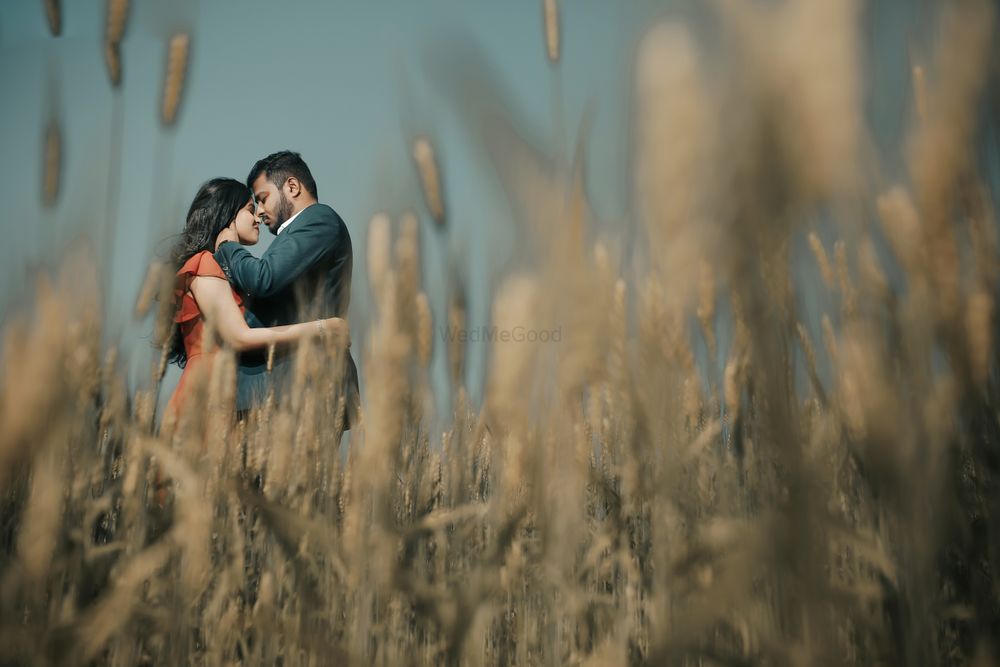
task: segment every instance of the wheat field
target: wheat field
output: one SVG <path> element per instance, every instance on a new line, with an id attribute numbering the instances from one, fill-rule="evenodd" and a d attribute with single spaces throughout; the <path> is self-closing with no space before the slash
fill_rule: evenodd
<path id="1" fill-rule="evenodd" d="M 984 97 L 997 84 L 994 5 L 973 0 L 939 7 L 932 50 L 913 63 L 909 127 L 896 156 L 905 166 L 897 180 L 879 166 L 863 110 L 864 66 L 859 3 L 788 0 L 776 3 L 714 2 L 724 46 L 710 55 L 690 24 L 675 19 L 652 25 L 636 48 L 632 81 L 631 216 L 618 227 L 599 224 L 588 200 L 582 159 L 547 163 L 502 125 L 493 148 L 533 256 L 505 276 L 492 301 L 491 321 L 498 331 L 561 332 L 557 343 L 511 337 L 492 341 L 481 405 L 468 398 L 463 337 L 435 335 L 468 327 L 467 294 L 454 283 L 445 312 L 433 312 L 423 282 L 418 216 L 373 216 L 367 232 L 367 278 L 375 315 L 363 338 L 363 419 L 341 451 L 340 351 L 315 340 L 298 349 L 293 386 L 239 423 L 232 417 L 235 356 L 223 349 L 197 388 L 199 401 L 177 424 L 163 424 L 156 413 L 165 356 L 153 354 L 150 385 L 127 390 L 122 361 L 101 325 L 100 281 L 77 254 L 36 287 L 29 306 L 6 320 L 0 387 L 0 664 L 159 665 L 624 665 L 993 665 L 1000 653 L 1000 436 L 994 344 L 998 251 L 993 192 L 977 160 Z M 154 322 L 162 341 L 172 317 L 170 271 L 154 266 L 137 298 L 136 316 Z M 412 155 L 433 220 L 445 221 L 443 169 L 428 138 L 419 137 Z M 551 67 L 561 58 L 557 5 L 539 8 Z M 451 383 L 444 393 L 429 380 L 432 356 L 446 355 Z M 172 119 L 183 84 L 172 71 L 162 114 Z M 433 405 L 450 405 L 448 428 L 438 432 L 431 414 Z M 802 284 L 793 259 L 803 256 L 819 285 Z"/>

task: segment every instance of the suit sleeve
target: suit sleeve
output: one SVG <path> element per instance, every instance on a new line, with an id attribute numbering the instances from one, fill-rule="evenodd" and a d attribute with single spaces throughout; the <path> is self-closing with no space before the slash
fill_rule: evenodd
<path id="1" fill-rule="evenodd" d="M 224 242 L 213 255 L 231 282 L 240 290 L 253 297 L 266 298 L 275 294 L 293 284 L 300 275 L 329 255 L 338 253 L 342 241 L 341 224 L 339 220 L 327 220 L 323 216 L 310 219 L 289 227 L 268 249 L 259 260 L 236 242 Z"/>

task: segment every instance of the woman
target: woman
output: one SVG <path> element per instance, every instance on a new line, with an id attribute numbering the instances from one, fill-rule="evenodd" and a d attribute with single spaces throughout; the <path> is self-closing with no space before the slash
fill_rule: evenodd
<path id="1" fill-rule="evenodd" d="M 266 328 L 251 328 L 245 323 L 243 299 L 229 284 L 224 273 L 212 255 L 220 234 L 246 245 L 254 245 L 259 239 L 259 224 L 251 191 L 242 183 L 229 178 L 215 178 L 202 185 L 191 204 L 183 234 L 171 253 L 177 269 L 175 287 L 176 325 L 168 358 L 183 368 L 183 373 L 168 406 L 168 415 L 174 420 L 181 414 L 195 374 L 211 368 L 204 350 L 205 324 L 210 323 L 220 341 L 237 352 L 274 345 L 293 343 L 305 338 L 325 334 L 340 337 L 349 343 L 349 327 L 343 318 L 331 318 L 304 323 Z"/>

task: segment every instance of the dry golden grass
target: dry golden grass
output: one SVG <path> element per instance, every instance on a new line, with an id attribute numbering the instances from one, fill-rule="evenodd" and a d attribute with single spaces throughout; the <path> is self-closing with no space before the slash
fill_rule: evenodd
<path id="1" fill-rule="evenodd" d="M 106 21 L 104 47 L 105 61 L 110 81 L 113 87 L 118 87 L 121 82 L 122 71 L 121 52 L 121 43 L 124 36 L 131 0 L 107 0 L 106 7 Z"/>
<path id="2" fill-rule="evenodd" d="M 53 36 L 60 36 L 62 24 L 61 5 L 59 0 L 44 0 L 43 4 L 50 31 Z"/>
<path id="3" fill-rule="evenodd" d="M 433 313 L 423 286 L 417 217 L 374 215 L 368 227 L 367 265 L 375 315 L 363 343 L 364 418 L 340 451 L 342 351 L 332 342 L 312 340 L 297 351 L 292 387 L 237 424 L 232 418 L 235 356 L 222 349 L 194 387 L 193 406 L 177 423 L 157 426 L 154 414 L 164 356 L 153 355 L 149 385 L 127 390 L 115 348 L 102 352 L 96 277 L 70 260 L 60 278 L 40 282 L 32 310 L 6 324 L 0 385 L 0 664 L 467 664 L 471 665 L 764 664 L 992 664 L 1000 654 L 1000 429 L 995 358 L 997 233 L 990 197 L 975 170 L 976 112 L 988 67 L 994 12 L 987 3 L 970 1 L 946 10 L 928 68 L 914 73 L 918 109 L 907 145 L 909 182 L 866 195 L 864 153 L 855 3 L 780 3 L 719 3 L 733 51 L 712 71 L 687 25 L 675 23 L 654 27 L 637 51 L 634 227 L 641 236 L 633 257 L 615 257 L 616 238 L 597 237 L 579 171 L 546 170 L 510 140 L 513 180 L 537 254 L 500 284 L 490 315 L 499 330 L 562 330 L 558 344 L 502 339 L 492 344 L 482 406 L 471 406 L 465 389 L 467 346 L 456 336 L 434 350 L 434 320 L 457 332 L 469 324 L 464 284 L 451 284 L 445 313 Z M 807 323 L 790 264 L 794 239 L 808 240 L 834 310 Z M 153 267 L 139 293 L 137 316 L 155 311 L 157 341 L 169 333 L 170 270 Z M 447 430 L 433 433 L 431 363 L 432 354 L 447 356 L 452 412 Z M 431 210 L 442 176 L 428 146 L 415 151 Z M 838 239 L 825 247 L 810 224 L 821 207 L 829 210 Z M 701 343 L 728 356 L 723 370 L 697 359 Z M 878 214 L 869 224 L 843 212 L 867 209 Z"/>
<path id="4" fill-rule="evenodd" d="M 554 63 L 558 62 L 560 54 L 560 39 L 559 16 L 559 9 L 557 0 L 543 0 L 543 9 L 546 49 L 548 58 L 550 62 Z"/>
<path id="5" fill-rule="evenodd" d="M 182 98 L 187 69 L 188 54 L 190 42 L 189 34 L 179 33 L 172 36 L 169 42 L 163 92 L 162 113 L 163 123 L 168 126 L 175 122 L 179 106 Z"/>
<path id="6" fill-rule="evenodd" d="M 444 225 L 446 220 L 439 165 L 432 145 L 426 137 L 418 137 L 414 140 L 412 152 L 417 168 L 424 194 L 425 201 L 433 219 L 440 225 Z"/>
<path id="7" fill-rule="evenodd" d="M 61 164 L 61 137 L 59 125 L 56 120 L 52 118 L 45 129 L 43 160 L 43 203 L 47 206 L 51 206 L 55 203 L 59 192 Z"/>

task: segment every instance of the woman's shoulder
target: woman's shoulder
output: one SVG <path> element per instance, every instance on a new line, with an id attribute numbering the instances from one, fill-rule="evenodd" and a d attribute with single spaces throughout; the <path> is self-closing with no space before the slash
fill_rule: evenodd
<path id="1" fill-rule="evenodd" d="M 195 276 L 202 276 L 215 277 L 223 279 L 227 278 L 221 267 L 214 258 L 212 251 L 205 250 L 194 255 L 190 258 L 178 269 L 177 273 L 178 277 Z"/>
<path id="2" fill-rule="evenodd" d="M 228 282 L 228 278 L 214 257 L 212 252 L 206 250 L 196 254 L 187 260 L 177 272 L 175 287 L 175 297 L 182 303 L 176 321 L 181 322 L 198 315 L 200 311 L 195 299 L 189 292 L 194 277 L 210 277 L 222 279 Z M 243 309 L 243 298 L 236 290 L 231 288 L 233 298 L 238 306 Z"/>

